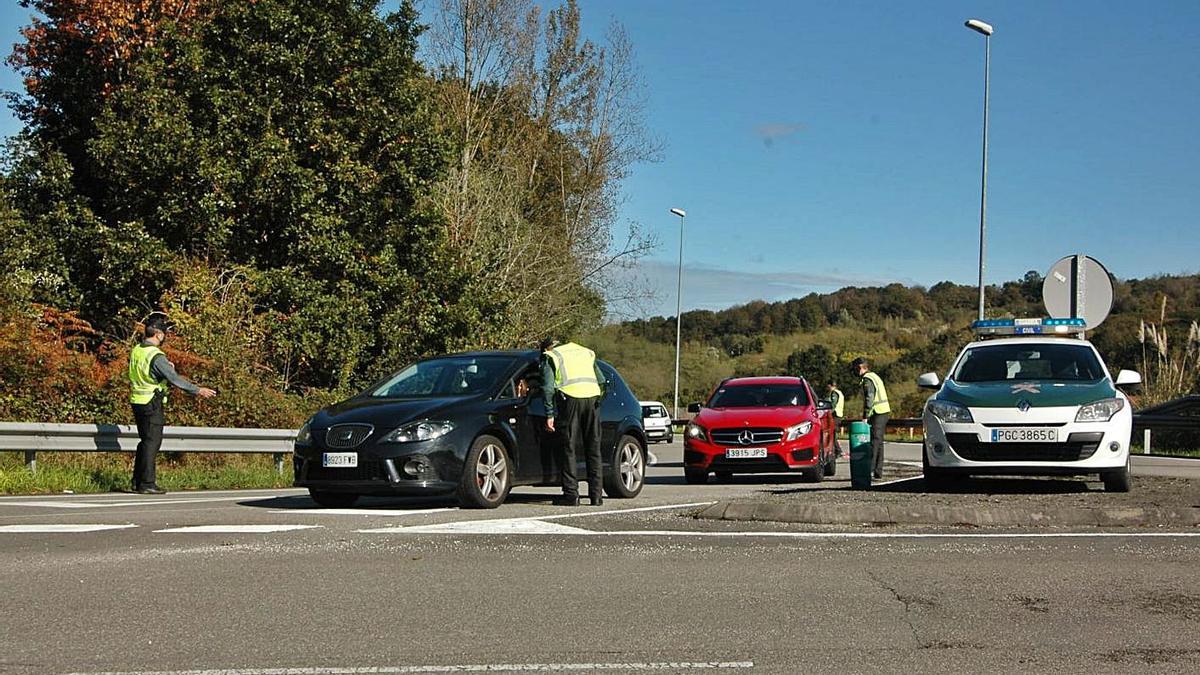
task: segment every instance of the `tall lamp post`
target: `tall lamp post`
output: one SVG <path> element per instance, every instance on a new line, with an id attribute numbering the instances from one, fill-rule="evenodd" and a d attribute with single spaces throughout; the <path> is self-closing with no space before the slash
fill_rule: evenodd
<path id="1" fill-rule="evenodd" d="M 673 419 L 679 419 L 679 385 L 680 363 L 681 333 L 681 300 L 682 278 L 682 264 L 684 233 L 684 227 L 686 212 L 679 208 L 671 208 L 669 212 L 680 217 L 680 234 L 679 257 L 677 279 L 676 340 L 674 387 L 674 404 Z"/>
<path id="2" fill-rule="evenodd" d="M 983 321 L 985 309 L 985 285 L 984 280 L 986 244 L 986 199 L 987 177 L 988 141 L 988 120 L 990 65 L 990 38 L 993 33 L 993 26 L 977 19 L 970 19 L 965 22 L 965 26 L 983 35 L 985 39 L 985 62 L 982 153 L 981 202 L 980 211 L 980 231 L 978 301 L 978 319 Z"/>

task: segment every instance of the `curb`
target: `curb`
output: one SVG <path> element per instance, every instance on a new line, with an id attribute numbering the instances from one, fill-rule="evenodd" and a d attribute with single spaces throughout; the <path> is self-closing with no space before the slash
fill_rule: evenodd
<path id="1" fill-rule="evenodd" d="M 719 502 L 704 509 L 695 517 L 708 520 L 751 521 L 845 525 L 934 525 L 987 527 L 1006 526 L 1041 527 L 1064 526 L 1121 526 L 1125 527 L 1192 526 L 1200 525 L 1200 508 L 1119 507 L 1100 509 L 1070 507 L 1051 510 L 1035 509 L 952 507 L 921 505 L 904 506 L 871 504 L 857 505 L 830 505 L 784 504 L 765 502 Z"/>

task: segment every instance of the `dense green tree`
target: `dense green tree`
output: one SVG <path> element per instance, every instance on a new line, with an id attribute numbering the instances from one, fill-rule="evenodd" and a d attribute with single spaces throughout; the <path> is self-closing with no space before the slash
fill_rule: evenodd
<path id="1" fill-rule="evenodd" d="M 272 339 L 277 355 L 294 361 L 274 366 L 308 374 L 300 381 L 323 386 L 352 387 L 411 355 L 463 346 L 474 329 L 497 317 L 470 292 L 471 277 L 459 264 L 436 214 L 420 203 L 444 170 L 447 144 L 436 130 L 426 77 L 415 56 L 420 25 L 409 2 L 384 19 L 373 2 L 354 0 L 232 0 L 208 6 L 185 24 L 176 17 L 161 17 L 156 37 L 120 54 L 118 62 L 97 60 L 83 37 L 73 38 L 36 72 L 39 81 L 21 107 L 33 152 L 20 158 L 11 181 L 28 220 L 53 240 L 66 282 L 61 301 L 77 301 L 85 319 L 115 331 L 155 306 L 170 283 L 170 261 L 189 257 L 219 268 L 238 266 L 250 270 L 259 301 L 278 330 Z M 69 26 L 46 24 L 44 31 L 71 36 Z"/>

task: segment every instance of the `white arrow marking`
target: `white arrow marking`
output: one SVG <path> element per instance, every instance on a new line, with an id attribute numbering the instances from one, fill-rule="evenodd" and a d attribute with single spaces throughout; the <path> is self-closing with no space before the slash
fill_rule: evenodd
<path id="1" fill-rule="evenodd" d="M 559 519 L 586 517 L 630 513 L 689 508 L 710 505 L 717 502 L 705 502 L 668 505 L 617 510 L 595 511 L 581 509 L 577 512 L 540 516 L 521 517 L 506 519 L 494 519 L 470 521 L 465 522 L 492 524 L 499 523 L 528 522 L 536 522 Z M 388 527 L 356 530 L 360 533 L 382 533 L 415 532 L 418 527 L 393 526 Z M 500 527 L 497 525 L 481 525 L 478 527 Z M 587 533 L 585 529 L 578 533 Z"/>
<path id="2" fill-rule="evenodd" d="M 527 521 L 515 520 L 492 520 L 464 521 L 423 526 L 415 526 L 404 528 L 406 533 L 486 534 L 524 534 L 541 535 L 592 534 L 591 531 L 559 524 L 539 521 Z"/>

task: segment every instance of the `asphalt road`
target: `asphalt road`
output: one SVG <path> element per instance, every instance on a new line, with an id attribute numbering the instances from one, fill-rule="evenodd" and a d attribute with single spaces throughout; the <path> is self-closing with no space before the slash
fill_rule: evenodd
<path id="1" fill-rule="evenodd" d="M 1194 530 L 1017 532 L 808 526 L 700 521 L 688 516 L 707 502 L 800 482 L 791 476 L 691 487 L 682 482 L 678 448 L 655 447 L 659 460 L 641 497 L 574 509 L 550 505 L 554 490 L 521 488 L 497 511 L 461 511 L 450 501 L 370 500 L 350 511 L 319 510 L 298 490 L 0 498 L 0 673 L 60 673 L 221 671 L 233 675 L 442 672 L 805 672 L 1197 672 L 1200 668 L 1200 533 Z M 836 488 L 847 479 L 843 468 L 823 488 Z M 894 446 L 890 456 L 905 462 L 904 448 Z"/>

